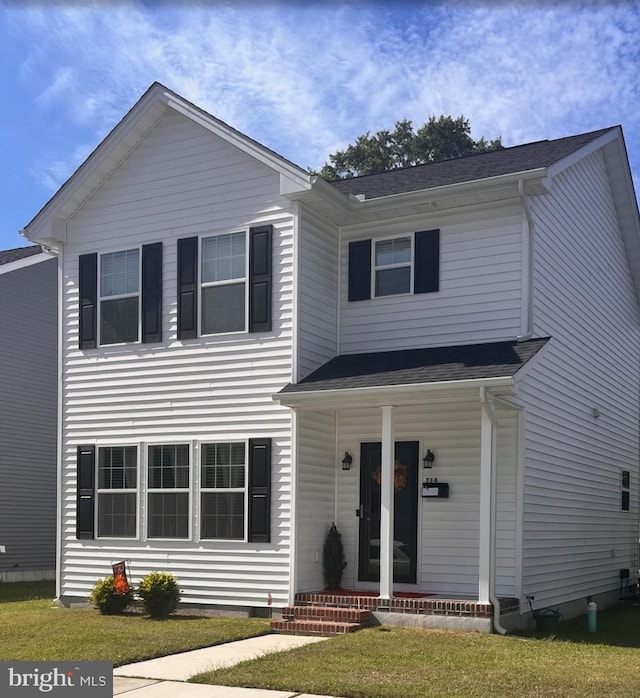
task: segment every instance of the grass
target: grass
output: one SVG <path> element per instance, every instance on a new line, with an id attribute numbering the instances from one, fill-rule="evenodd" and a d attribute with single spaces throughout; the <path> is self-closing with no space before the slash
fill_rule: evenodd
<path id="1" fill-rule="evenodd" d="M 640 605 L 625 604 L 598 614 L 598 633 L 587 634 L 585 617 L 561 623 L 556 636 L 501 636 L 477 633 L 395 628 L 374 628 L 286 652 L 267 656 L 196 677 L 194 682 L 264 688 L 358 698 L 598 698 L 640 695 Z M 53 586 L 45 583 L 19 584 L 0 583 L 0 660 L 106 660 L 118 665 L 265 633 L 269 630 L 267 620 L 239 618 L 203 618 L 175 615 L 164 621 L 151 620 L 141 615 L 103 616 L 91 609 L 63 609 L 52 605 Z"/>
<path id="2" fill-rule="evenodd" d="M 26 661 L 100 660 L 113 662 L 115 666 L 268 633 L 268 621 L 261 619 L 237 618 L 203 618 L 173 614 L 167 620 L 152 620 L 136 612 L 119 616 L 103 616 L 93 609 L 60 608 L 53 604 L 54 586 L 50 583 L 0 583 L 0 660 Z"/>
<path id="3" fill-rule="evenodd" d="M 625 605 L 598 615 L 599 629 L 595 635 L 587 634 L 585 617 L 561 624 L 557 635 L 547 638 L 535 635 L 515 637 L 463 632 L 393 628 L 375 628 L 311 645 L 281 655 L 271 655 L 196 677 L 194 682 L 265 688 L 358 698 L 514 698 L 604 698 L 625 695 L 640 695 L 640 661 L 637 656 L 640 645 L 640 606 Z"/>

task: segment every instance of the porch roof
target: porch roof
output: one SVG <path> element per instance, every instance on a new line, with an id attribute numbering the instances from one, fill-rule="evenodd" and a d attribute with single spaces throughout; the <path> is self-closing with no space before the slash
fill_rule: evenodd
<path id="1" fill-rule="evenodd" d="M 519 342 L 510 341 L 368 353 L 340 355 L 327 362 L 298 383 L 285 386 L 278 395 L 292 394 L 380 387 L 437 384 L 472 381 L 484 379 L 511 378 L 549 341 L 548 337 Z"/>

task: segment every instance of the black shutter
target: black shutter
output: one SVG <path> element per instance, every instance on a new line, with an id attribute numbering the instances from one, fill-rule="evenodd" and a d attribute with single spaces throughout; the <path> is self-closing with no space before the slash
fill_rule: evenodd
<path id="1" fill-rule="evenodd" d="M 348 301 L 356 301 L 370 299 L 371 295 L 371 240 L 363 240 L 349 243 L 348 278 Z"/>
<path id="2" fill-rule="evenodd" d="M 95 348 L 97 344 L 97 253 L 80 255 L 79 260 L 79 349 Z"/>
<path id="3" fill-rule="evenodd" d="M 179 239 L 177 244 L 178 266 L 178 277 L 177 281 L 178 291 L 178 339 L 197 338 L 197 290 L 198 242 L 197 237 Z"/>
<path id="4" fill-rule="evenodd" d="M 81 539 L 94 539 L 94 506 L 95 490 L 94 486 L 95 470 L 95 446 L 89 445 L 87 446 L 78 446 L 77 451 L 77 493 L 76 516 L 76 538 Z"/>
<path id="5" fill-rule="evenodd" d="M 249 458 L 248 499 L 249 503 L 248 522 L 248 541 L 253 542 L 270 542 L 270 531 L 271 507 L 270 503 L 271 477 L 271 439 L 267 438 L 249 439 Z"/>
<path id="6" fill-rule="evenodd" d="M 272 327 L 272 225 L 251 228 L 249 232 L 249 332 L 271 331 Z"/>
<path id="7" fill-rule="evenodd" d="M 162 243 L 159 242 L 142 246 L 142 342 L 159 342 L 162 338 Z"/>
<path id="8" fill-rule="evenodd" d="M 440 232 L 437 228 L 433 230 L 415 232 L 415 259 L 414 282 L 414 294 L 424 293 L 435 292 L 439 290 L 440 244 Z"/>

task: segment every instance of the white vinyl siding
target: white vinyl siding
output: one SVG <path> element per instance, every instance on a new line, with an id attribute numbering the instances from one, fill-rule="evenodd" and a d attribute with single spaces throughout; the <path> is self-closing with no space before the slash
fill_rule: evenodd
<path id="1" fill-rule="evenodd" d="M 290 202 L 279 195 L 279 175 L 173 111 L 168 113 L 69 222 L 64 269 L 64 420 L 61 593 L 65 597 L 87 597 L 96 580 L 108 574 L 112 559 L 129 558 L 134 585 L 148 571 L 161 570 L 176 574 L 186 603 L 264 606 L 270 593 L 276 606 L 288 602 L 290 519 L 290 411 L 273 402 L 271 396 L 291 380 L 292 348 L 292 282 L 293 220 Z M 191 482 L 190 539 L 117 540 L 117 544 L 75 540 L 76 448 L 78 444 L 136 444 L 145 455 L 148 445 L 190 443 L 235 442 L 262 437 L 273 438 L 271 543 L 249 544 L 243 541 L 195 540 L 194 520 L 200 505 L 197 483 Z M 256 338 L 243 335 L 214 335 L 181 342 L 177 339 L 177 238 L 241 230 L 264 224 L 273 224 L 273 272 L 278 281 L 273 290 L 273 331 Z M 156 242 L 163 242 L 163 269 L 162 342 L 151 345 L 113 346 L 88 354 L 78 350 L 78 255 L 105 248 L 106 239 L 111 251 Z M 200 456 L 192 452 L 192 475 Z"/>
<path id="2" fill-rule="evenodd" d="M 535 333 L 552 336 L 543 362 L 535 363 L 521 392 L 527 402 L 526 423 L 527 432 L 524 513 L 524 541 L 523 594 L 533 594 L 541 605 L 617 589 L 620 568 L 635 569 L 637 558 L 637 485 L 631 490 L 630 515 L 620 511 L 620 468 L 626 468 L 637 474 L 640 376 L 638 362 L 640 346 L 638 307 L 602 155 L 596 152 L 555 177 L 551 195 L 538 197 L 531 202 L 536 228 L 535 307 Z"/>
<path id="3" fill-rule="evenodd" d="M 302 208 L 300 216 L 298 287 L 298 380 L 302 379 L 337 354 L 338 318 L 338 232 L 336 227 L 314 216 L 308 209 Z"/>
<path id="4" fill-rule="evenodd" d="M 478 208 L 440 218 L 395 220 L 382 224 L 344 228 L 342 234 L 341 295 L 340 316 L 340 353 L 368 352 L 493 341 L 512 338 L 520 334 L 522 313 L 522 215 L 519 205 L 512 204 L 499 206 L 490 211 Z M 436 293 L 379 297 L 357 302 L 347 302 L 348 242 L 371 237 L 373 242 L 395 236 L 433 228 L 440 228 L 440 289 Z"/>

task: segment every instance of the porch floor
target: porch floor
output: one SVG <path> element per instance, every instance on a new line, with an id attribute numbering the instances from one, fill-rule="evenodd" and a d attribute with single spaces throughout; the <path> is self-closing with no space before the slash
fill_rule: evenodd
<path id="1" fill-rule="evenodd" d="M 483 604 L 475 600 L 436 597 L 427 593 L 396 592 L 392 599 L 380 599 L 376 593 L 350 590 L 325 591 L 298 593 L 295 597 L 295 606 L 314 605 L 322 605 L 328 607 L 365 609 L 374 612 L 376 611 L 422 615 L 435 615 L 477 618 L 490 618 L 494 612 L 491 604 Z M 505 598 L 500 600 L 501 615 L 519 610 L 519 599 Z"/>

